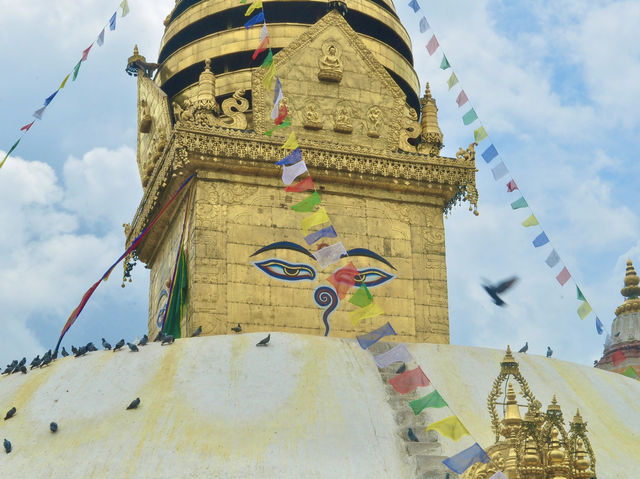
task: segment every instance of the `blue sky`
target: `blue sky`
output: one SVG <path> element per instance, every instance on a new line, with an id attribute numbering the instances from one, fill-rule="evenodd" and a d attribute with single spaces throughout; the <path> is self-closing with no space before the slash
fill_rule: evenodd
<path id="1" fill-rule="evenodd" d="M 404 2 L 396 4 L 399 15 L 411 35 L 422 90 L 428 80 L 439 107 L 439 118 L 448 157 L 472 141 L 472 127 L 464 127 L 455 100 L 458 90 L 446 91 L 448 74 L 439 69 L 441 50 L 431 58 L 423 47 L 434 32 L 490 136 L 552 242 L 608 330 L 619 302 L 626 258 L 640 262 L 639 219 L 636 206 L 639 182 L 637 173 L 640 90 L 640 1 L 497 1 L 419 2 L 422 8 L 416 15 Z M 123 250 L 122 224 L 132 218 L 142 193 L 135 164 L 136 84 L 123 70 L 136 42 L 148 60 L 155 60 L 163 30 L 162 21 L 175 3 L 170 0 L 130 0 L 131 14 L 118 21 L 116 32 L 107 32 L 104 47 L 94 46 L 77 79 L 61 91 L 0 172 L 0 296 L 4 334 L 0 342 L 0 363 L 54 346 L 61 327 L 84 292 Z M 480 217 L 468 213 L 466 205 L 455 210 L 446 221 L 451 343 L 502 348 L 509 344 L 519 347 L 528 339 L 533 354 L 543 354 L 549 344 L 559 358 L 589 364 L 601 354 L 604 336 L 596 336 L 593 315 L 582 321 L 576 315 L 575 283 L 560 287 L 544 261 L 550 247 L 534 249 L 530 242 L 541 230 L 519 226 L 527 214 L 508 207 L 519 195 L 506 193 L 505 181 L 494 182 L 489 169 L 479 158 Z M 0 152 L 4 155 L 32 114 L 57 87 L 110 17 L 120 2 L 33 0 L 29 2 L 0 1 L 0 64 L 5 66 L 0 97 Z M 138 265 L 134 272 L 134 282 L 120 288 L 120 268 L 103 284 L 67 336 L 66 344 L 141 336 L 146 330 L 148 272 Z M 520 275 L 521 283 L 505 297 L 510 306 L 500 310 L 490 304 L 480 286 L 482 276 L 496 281 L 512 274 Z M 423 13 L 433 29 L 420 35 L 417 26 Z"/>

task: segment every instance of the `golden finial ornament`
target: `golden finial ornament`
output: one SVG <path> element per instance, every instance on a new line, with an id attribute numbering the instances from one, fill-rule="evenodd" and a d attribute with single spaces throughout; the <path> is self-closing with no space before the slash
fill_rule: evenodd
<path id="1" fill-rule="evenodd" d="M 419 148 L 420 151 L 428 151 L 438 155 L 443 145 L 443 136 L 439 127 L 437 115 L 438 110 L 435 99 L 431 95 L 429 83 L 427 81 L 424 97 L 420 100 L 421 112 L 422 116 L 421 121 L 421 142 Z"/>
<path id="2" fill-rule="evenodd" d="M 621 290 L 621 295 L 625 298 L 624 302 L 615 310 L 616 317 L 617 316 L 623 313 L 632 312 L 640 312 L 640 277 L 637 275 L 631 260 L 629 258 L 626 263 L 626 272 L 624 280 L 624 286 Z"/>

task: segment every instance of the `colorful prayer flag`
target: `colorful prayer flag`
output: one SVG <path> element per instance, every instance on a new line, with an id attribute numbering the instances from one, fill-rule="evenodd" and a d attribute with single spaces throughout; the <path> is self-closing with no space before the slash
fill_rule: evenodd
<path id="1" fill-rule="evenodd" d="M 456 74 L 455 76 L 455 72 L 452 72 L 452 73 L 448 80 L 447 81 L 448 89 L 451 90 L 451 89 L 454 85 L 458 83 L 458 80 Z M 465 125 L 467 124 L 469 123 L 465 123 Z"/>
<path id="2" fill-rule="evenodd" d="M 483 125 L 481 127 L 475 130 L 474 131 L 474 136 L 475 142 L 479 143 L 488 137 L 488 135 Z"/>
<path id="3" fill-rule="evenodd" d="M 81 61 L 86 61 L 88 57 L 91 47 L 92 49 L 93 44 L 93 42 L 89 47 L 84 50 L 81 59 Z"/>
<path id="4" fill-rule="evenodd" d="M 270 116 L 272 120 L 276 120 L 279 110 L 279 104 L 283 96 L 282 88 L 281 83 L 278 77 L 276 75 L 276 81 L 274 97 L 274 106 Z"/>
<path id="5" fill-rule="evenodd" d="M 268 33 L 266 23 L 263 22 L 263 25 L 260 36 L 260 43 L 268 37 Z"/>
<path id="6" fill-rule="evenodd" d="M 443 57 L 441 62 L 440 67 L 442 70 L 446 70 L 446 69 L 450 68 L 450 65 L 446 57 L 447 56 L 443 54 Z"/>
<path id="7" fill-rule="evenodd" d="M 262 4 L 261 0 L 255 0 L 249 7 L 245 13 L 246 14 L 243 15 L 248 16 L 255 10 L 258 9 L 262 9 Z"/>
<path id="8" fill-rule="evenodd" d="M 244 26 L 246 29 L 250 28 L 256 24 L 265 21 L 264 12 L 261 11 L 261 12 L 257 14 L 246 22 Z"/>
<path id="9" fill-rule="evenodd" d="M 273 54 L 271 49 L 270 48 L 268 53 L 265 57 L 261 65 L 262 68 L 267 68 L 271 66 L 272 66 L 273 60 Z M 269 84 L 274 80 L 270 79 Z M 274 76 L 275 74 L 275 67 L 274 69 Z"/>
<path id="10" fill-rule="evenodd" d="M 263 78 L 262 82 L 264 86 L 267 90 L 271 90 L 273 86 L 273 82 L 276 77 L 276 69 L 274 64 L 270 63 L 267 67 L 267 70 Z"/>
<path id="11" fill-rule="evenodd" d="M 477 114 L 473 108 L 463 115 L 462 119 L 465 126 L 470 124 L 477 120 L 478 118 Z"/>
<path id="12" fill-rule="evenodd" d="M 116 28 L 116 22 L 117 12 L 114 12 L 114 13 L 110 19 L 109 22 L 109 27 L 111 31 L 114 31 Z"/>
<path id="13" fill-rule="evenodd" d="M 365 307 L 372 303 L 373 299 L 372 295 L 364 282 L 363 281 L 357 291 L 353 294 L 349 300 L 349 302 L 359 307 Z"/>
<path id="14" fill-rule="evenodd" d="M 288 117 L 286 119 L 279 124 L 278 124 L 273 128 L 264 132 L 265 135 L 270 137 L 271 136 L 272 136 L 275 130 L 291 126 L 291 121 Z"/>
<path id="15" fill-rule="evenodd" d="M 6 154 L 2 162 L 1 164 L 0 162 L 0 167 L 1 169 L 7 159 L 16 148 L 18 145 L 20 141 L 20 139 L 18 139 L 9 150 Z"/>
<path id="16" fill-rule="evenodd" d="M 468 102 L 468 98 L 467 95 L 464 90 L 461 90 L 456 100 L 456 102 L 459 108 L 463 105 Z"/>
<path id="17" fill-rule="evenodd" d="M 74 68 L 73 73 L 72 81 L 75 81 L 78 75 L 78 73 L 82 63 L 82 60 L 78 62 Z"/>
<path id="18" fill-rule="evenodd" d="M 311 227 L 330 222 L 329 218 L 324 207 L 321 207 L 318 211 L 306 217 L 302 221 L 302 231 L 306 237 Z"/>
<path id="19" fill-rule="evenodd" d="M 59 90 L 57 90 L 45 99 L 44 105 L 45 107 L 48 106 L 55 97 L 57 94 Z"/>
<path id="20" fill-rule="evenodd" d="M 373 302 L 372 303 L 364 307 L 358 309 L 354 311 L 350 312 L 350 320 L 353 326 L 357 326 L 363 319 L 376 317 L 385 313 L 377 303 Z"/>
<path id="21" fill-rule="evenodd" d="M 539 223 L 536 217 L 532 214 L 529 217 L 522 222 L 522 226 L 526 227 L 530 227 L 536 225 L 540 224 Z"/>
<path id="22" fill-rule="evenodd" d="M 456 416 L 450 416 L 446 418 L 431 424 L 426 428 L 426 431 L 433 430 L 438 431 L 442 435 L 451 439 L 457 441 L 462 437 L 469 434 L 467 430 Z"/>
<path id="23" fill-rule="evenodd" d="M 426 408 L 441 408 L 447 406 L 447 404 L 436 389 L 430 393 L 423 397 L 409 402 L 409 406 L 413 409 L 415 415 L 421 414 L 419 413 Z"/>
<path id="24" fill-rule="evenodd" d="M 97 38 L 96 43 L 101 47 L 104 43 L 105 29 L 103 28 Z"/>
<path id="25" fill-rule="evenodd" d="M 181 244 L 175 278 L 171 289 L 170 298 L 165 323 L 161 331 L 176 338 L 181 338 L 181 321 L 184 316 L 184 308 L 186 304 L 186 300 L 188 287 L 187 264 L 186 257 L 183 246 Z"/>
<path id="26" fill-rule="evenodd" d="M 577 299 L 581 301 L 586 301 L 586 299 L 583 294 L 579 287 L 576 284 L 576 289 Z"/>
<path id="27" fill-rule="evenodd" d="M 585 320 L 584 319 L 592 310 L 592 308 L 589 303 L 585 299 L 581 304 L 577 310 L 577 312 L 581 320 Z"/>
<path id="28" fill-rule="evenodd" d="M 315 205 L 320 204 L 321 200 L 319 194 L 315 190 L 310 196 L 296 204 L 291 206 L 291 210 L 292 209 L 297 212 L 308 212 L 312 211 Z"/>
<path id="29" fill-rule="evenodd" d="M 611 357 L 613 362 L 614 366 L 617 366 L 626 360 L 626 357 L 622 351 L 618 349 L 618 350 L 614 351 L 614 352 Z"/>
<path id="30" fill-rule="evenodd" d="M 41 108 L 34 112 L 32 116 L 38 119 L 39 120 L 41 120 L 43 114 L 46 108 L 46 106 L 41 107 Z"/>
<path id="31" fill-rule="evenodd" d="M 426 17 L 423 16 L 420 20 L 419 23 L 419 28 L 421 33 L 423 33 L 427 31 L 430 27 L 426 18 Z"/>
<path id="32" fill-rule="evenodd" d="M 500 161 L 497 165 L 492 168 L 492 174 L 494 178 L 496 181 L 500 179 L 505 176 L 508 172 L 508 170 L 506 166 L 503 161 Z"/>
<path id="33" fill-rule="evenodd" d="M 429 380 L 419 365 L 417 368 L 403 372 L 391 378 L 389 382 L 398 393 L 403 394 L 409 393 L 420 387 L 425 387 L 431 385 Z"/>
<path id="34" fill-rule="evenodd" d="M 566 267 L 563 267 L 563 268 L 560 272 L 556 277 L 557 281 L 563 286 L 568 280 L 571 276 Z"/>
<path id="35" fill-rule="evenodd" d="M 525 197 L 522 197 L 517 200 L 511 203 L 511 205 L 512 209 L 516 210 L 517 209 L 523 208 L 528 206 L 528 204 L 524 198 Z"/>
<path id="36" fill-rule="evenodd" d="M 397 334 L 389 322 L 386 323 L 386 324 L 379 328 L 369 333 L 363 335 L 355 336 L 362 349 L 366 349 L 377 342 L 384 337 L 390 335 L 395 335 Z"/>
<path id="37" fill-rule="evenodd" d="M 343 300 L 347 293 L 355 284 L 355 278 L 359 273 L 352 261 L 349 264 L 336 270 L 332 275 L 327 278 L 327 281 L 333 285 L 340 299 Z"/>
<path id="38" fill-rule="evenodd" d="M 347 256 L 346 250 L 341 242 L 339 242 L 332 245 L 322 248 L 314 253 L 313 254 L 322 269 L 340 260 L 342 257 Z"/>
<path id="39" fill-rule="evenodd" d="M 305 240 L 308 245 L 311 245 L 320 239 L 325 237 L 328 238 L 333 238 L 337 237 L 337 233 L 332 225 L 328 227 L 324 228 L 304 237 Z M 310 179 L 312 177 L 307 177 Z"/>
<path id="40" fill-rule="evenodd" d="M 28 131 L 35 122 L 35 120 L 30 123 L 20 128 L 20 131 Z"/>
<path id="41" fill-rule="evenodd" d="M 517 189 L 519 189 L 514 180 L 512 178 L 507 185 L 507 190 L 508 192 L 512 192 L 516 190 Z"/>
<path id="42" fill-rule="evenodd" d="M 457 454 L 442 461 L 446 466 L 457 474 L 461 474 L 474 464 L 479 462 L 485 464 L 490 462 L 491 460 L 487 453 L 480 447 L 478 443 L 473 443 L 475 444 Z"/>
<path id="43" fill-rule="evenodd" d="M 490 163 L 494 158 L 498 156 L 498 154 L 497 150 L 493 144 L 491 144 L 482 154 L 483 159 L 486 163 Z"/>
<path id="44" fill-rule="evenodd" d="M 65 87 L 67 81 L 70 75 L 71 74 L 67 74 L 67 75 L 62 82 L 58 89 L 59 90 Z"/>
<path id="45" fill-rule="evenodd" d="M 287 156 L 282 159 L 274 163 L 277 165 L 289 165 L 297 163 L 302 160 L 302 155 L 301 151 L 299 147 L 290 152 Z M 287 187 L 285 191 L 295 191 L 299 192 L 300 191 L 290 189 L 291 187 Z M 304 181 L 307 179 L 303 180 Z M 300 190 L 303 191 L 305 190 Z"/>
<path id="46" fill-rule="evenodd" d="M 438 41 L 435 35 L 433 35 L 429 41 L 426 46 L 428 52 L 430 56 L 434 54 L 437 49 L 438 49 L 439 45 Z"/>
<path id="47" fill-rule="evenodd" d="M 548 243 L 550 241 L 549 240 L 545 232 L 541 232 L 533 241 L 533 246 L 537 248 L 542 246 Z"/>
<path id="48" fill-rule="evenodd" d="M 545 261 L 547 265 L 551 268 L 553 268 L 560 260 L 559 256 L 555 249 L 553 249 Z"/>
<path id="49" fill-rule="evenodd" d="M 122 8 L 122 15 L 120 16 L 124 17 L 128 14 L 130 10 L 128 4 L 127 0 L 123 0 L 120 5 Z"/>
<path id="50" fill-rule="evenodd" d="M 638 379 L 638 375 L 635 370 L 632 366 L 629 366 L 622 374 L 627 377 L 633 378 L 634 379 Z"/>
<path id="51" fill-rule="evenodd" d="M 252 56 L 252 60 L 255 60 L 259 54 L 263 52 L 269 45 L 269 39 L 267 36 L 265 39 L 261 41 L 261 42 L 257 48 L 254 52 Z"/>
<path id="52" fill-rule="evenodd" d="M 303 160 L 293 165 L 284 165 L 282 175 L 282 180 L 285 185 L 289 185 L 293 183 L 297 177 L 307 172 L 308 171 L 306 165 Z"/>
<path id="53" fill-rule="evenodd" d="M 417 0 L 411 0 L 408 5 L 413 9 L 414 13 L 418 11 L 420 8 L 419 4 L 418 4 Z"/>
<path id="54" fill-rule="evenodd" d="M 378 354 L 373 357 L 374 361 L 379 368 L 384 368 L 396 362 L 400 362 L 407 363 L 413 360 L 412 356 L 409 352 L 405 344 L 398 344 L 398 345 L 389 350 L 384 353 Z"/>
<path id="55" fill-rule="evenodd" d="M 315 186 L 311 177 L 309 176 L 294 185 L 288 186 L 285 189 L 286 192 L 301 192 L 315 189 Z M 289 156 L 299 150 L 300 149 L 295 149 Z M 299 159 L 301 159 L 301 155 L 300 157 Z M 282 161 L 284 160 L 279 160 Z"/>
<path id="56" fill-rule="evenodd" d="M 274 121 L 276 125 L 281 125 L 287 116 L 288 112 L 286 105 L 283 102 L 280 106 L 278 115 Z"/>
<path id="57" fill-rule="evenodd" d="M 282 146 L 282 148 L 290 150 L 293 150 L 300 147 L 299 146 L 295 133 L 295 132 L 292 131 L 289 136 L 285 143 Z"/>
<path id="58" fill-rule="evenodd" d="M 596 316 L 596 326 L 597 334 L 600 335 L 603 333 L 603 324 L 600 319 Z"/>

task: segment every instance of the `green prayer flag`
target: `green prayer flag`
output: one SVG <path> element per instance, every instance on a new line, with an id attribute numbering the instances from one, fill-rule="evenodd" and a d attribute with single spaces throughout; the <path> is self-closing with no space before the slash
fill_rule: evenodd
<path id="1" fill-rule="evenodd" d="M 522 197 L 517 200 L 511 203 L 511 206 L 513 210 L 523 208 L 528 206 L 528 204 L 524 198 L 525 197 Z"/>
<path id="2" fill-rule="evenodd" d="M 577 294 L 577 299 L 582 301 L 586 301 L 586 299 L 578 286 L 576 284 Z"/>
<path id="3" fill-rule="evenodd" d="M 468 125 L 472 123 L 476 120 L 478 119 L 478 118 L 477 114 L 473 108 L 464 114 L 462 118 L 463 122 L 464 125 Z"/>
<path id="4" fill-rule="evenodd" d="M 295 211 L 300 212 L 311 212 L 316 204 L 320 204 L 321 200 L 319 195 L 316 190 L 312 194 L 300 202 L 290 207 Z"/>
<path id="5" fill-rule="evenodd" d="M 266 131 L 265 132 L 264 134 L 268 136 L 272 136 L 273 133 L 276 129 L 291 126 L 291 121 L 289 117 L 288 117 L 279 125 L 278 125 L 271 129 Z"/>
<path id="6" fill-rule="evenodd" d="M 73 70 L 73 74 L 72 81 L 75 81 L 78 75 L 78 73 L 82 63 L 82 60 L 80 60 L 76 65 Z"/>
<path id="7" fill-rule="evenodd" d="M 527 219 L 522 222 L 522 224 L 524 227 L 528 227 L 536 225 L 540 224 L 539 223 L 536 217 L 532 214 Z"/>
<path id="8" fill-rule="evenodd" d="M 581 304 L 577 310 L 577 312 L 579 316 L 582 321 L 592 310 L 592 308 L 589 303 L 585 299 Z"/>
<path id="9" fill-rule="evenodd" d="M 246 0 L 240 0 L 242 1 L 239 3 L 244 4 L 248 1 Z"/>
<path id="10" fill-rule="evenodd" d="M 409 402 L 410 407 L 413 409 L 415 415 L 417 415 L 426 408 L 441 408 L 447 406 L 447 404 L 436 389 L 430 393 L 423 397 Z"/>
<path id="11" fill-rule="evenodd" d="M 266 56 L 261 65 L 262 68 L 268 68 L 273 62 L 273 54 L 271 49 L 269 49 L 267 56 Z"/>
<path id="12" fill-rule="evenodd" d="M 629 366 L 622 374 L 625 376 L 635 379 L 638 379 L 638 376 L 635 370 L 632 366 Z"/>
<path id="13" fill-rule="evenodd" d="M 353 304 L 362 308 L 367 306 L 373 302 L 373 298 L 370 292 L 365 284 L 361 282 L 359 289 L 353 294 L 349 300 L 349 302 Z"/>
<path id="14" fill-rule="evenodd" d="M 480 142 L 488 137 L 488 135 L 483 125 L 481 127 L 475 130 L 474 131 L 474 136 L 475 142 L 479 143 Z"/>
<path id="15" fill-rule="evenodd" d="M 186 303 L 186 299 L 188 287 L 187 264 L 184 252 L 184 249 L 181 245 L 176 274 L 171 294 L 170 302 L 165 323 L 162 332 L 177 338 L 181 338 L 181 320 L 183 316 L 183 310 Z"/>
<path id="16" fill-rule="evenodd" d="M 3 166 L 7 159 L 16 148 L 18 145 L 21 139 L 18 139 L 13 145 L 10 149 L 6 154 L 3 160 L 0 164 L 0 169 Z"/>
<path id="17" fill-rule="evenodd" d="M 453 71 L 450 77 L 447 81 L 448 89 L 451 90 L 451 89 L 454 85 L 458 83 L 458 80 L 454 72 Z"/>
<path id="18" fill-rule="evenodd" d="M 441 62 L 440 67 L 443 70 L 445 70 L 451 67 L 445 55 L 443 53 L 443 57 Z"/>

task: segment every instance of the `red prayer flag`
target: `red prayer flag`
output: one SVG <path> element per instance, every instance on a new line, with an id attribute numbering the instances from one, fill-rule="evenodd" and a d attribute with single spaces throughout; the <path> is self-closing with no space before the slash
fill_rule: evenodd
<path id="1" fill-rule="evenodd" d="M 564 267 L 556 277 L 557 281 L 563 286 L 568 281 L 571 276 L 566 267 Z"/>
<path id="2" fill-rule="evenodd" d="M 311 177 L 312 176 L 308 176 L 302 180 L 294 185 L 288 186 L 285 189 L 286 192 L 303 192 L 309 190 L 314 190 L 315 188 L 313 181 Z"/>
<path id="3" fill-rule="evenodd" d="M 28 131 L 35 122 L 35 120 L 30 123 L 26 125 L 19 129 L 22 131 Z"/>
<path id="4" fill-rule="evenodd" d="M 438 48 L 439 44 L 437 40 L 435 35 L 432 35 L 432 36 L 427 45 L 426 46 L 427 50 L 430 55 L 433 55 Z"/>
<path id="5" fill-rule="evenodd" d="M 281 103 L 278 111 L 278 115 L 274 121 L 276 125 L 280 125 L 284 120 L 287 116 L 288 112 L 285 104 Z"/>
<path id="6" fill-rule="evenodd" d="M 617 366 L 626 360 L 626 358 L 624 354 L 621 350 L 616 350 L 611 356 L 614 366 Z"/>
<path id="7" fill-rule="evenodd" d="M 508 192 L 512 192 L 518 188 L 514 180 L 512 178 L 507 185 L 507 188 Z"/>
<path id="8" fill-rule="evenodd" d="M 93 42 L 88 48 L 84 50 L 82 56 L 81 61 L 83 61 L 87 60 L 89 53 L 89 52 L 93 45 Z"/>
<path id="9" fill-rule="evenodd" d="M 389 381 L 396 391 L 402 394 L 406 394 L 412 392 L 418 387 L 425 387 L 429 385 L 430 381 L 419 366 L 412 370 L 406 371 L 393 377 Z"/>
<path id="10" fill-rule="evenodd" d="M 254 52 L 251 59 L 255 60 L 259 54 L 267 49 L 269 45 L 269 38 L 265 37 Z"/>
<path id="11" fill-rule="evenodd" d="M 456 100 L 458 107 L 460 107 L 469 101 L 467 95 L 463 89 L 459 94 Z"/>
<path id="12" fill-rule="evenodd" d="M 351 261 L 349 264 L 337 270 L 330 276 L 327 279 L 334 287 L 340 299 L 344 299 L 347 293 L 355 284 L 355 278 L 359 273 L 357 269 Z"/>

